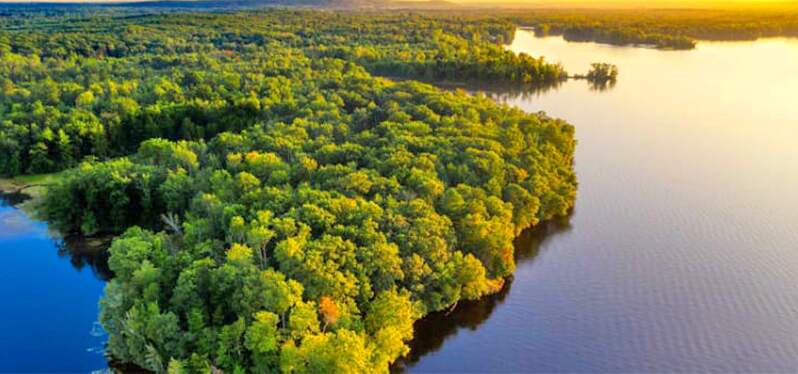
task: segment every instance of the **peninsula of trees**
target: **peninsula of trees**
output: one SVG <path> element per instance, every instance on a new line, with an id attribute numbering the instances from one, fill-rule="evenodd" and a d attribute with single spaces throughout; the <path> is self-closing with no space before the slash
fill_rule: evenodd
<path id="1" fill-rule="evenodd" d="M 387 372 L 390 363 L 407 352 L 406 342 L 413 336 L 413 322 L 425 314 L 498 291 L 514 269 L 513 237 L 538 222 L 566 214 L 573 204 L 576 188 L 573 127 L 563 121 L 499 105 L 484 96 L 445 91 L 413 81 L 395 82 L 372 74 L 408 77 L 460 77 L 535 82 L 562 79 L 561 66 L 505 51 L 501 44 L 512 37 L 513 25 L 505 21 L 406 15 L 361 15 L 313 11 L 273 11 L 212 14 L 43 16 L 35 22 L 9 17 L 0 24 L 0 174 L 11 175 L 68 169 L 49 190 L 42 210 L 48 221 L 63 232 L 118 234 L 109 250 L 113 275 L 102 300 L 100 321 L 109 333 L 108 352 L 114 359 L 158 372 L 297 372 Z"/>

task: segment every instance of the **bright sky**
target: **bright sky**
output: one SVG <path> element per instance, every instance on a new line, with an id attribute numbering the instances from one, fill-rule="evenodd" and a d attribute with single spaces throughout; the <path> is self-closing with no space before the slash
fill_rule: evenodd
<path id="1" fill-rule="evenodd" d="M 732 6 L 766 4 L 796 4 L 796 1 L 780 0 L 447 0 L 456 3 L 490 3 L 503 4 L 508 3 L 517 4 L 540 5 L 573 5 L 577 6 L 582 5 L 594 6 L 621 5 L 639 7 L 664 6 L 694 6 L 699 5 L 708 6 L 720 6 L 727 5 Z"/>

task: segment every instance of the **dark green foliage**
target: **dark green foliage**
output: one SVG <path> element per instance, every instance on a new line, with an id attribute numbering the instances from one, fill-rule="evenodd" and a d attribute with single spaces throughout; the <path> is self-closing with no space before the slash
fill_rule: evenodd
<path id="1" fill-rule="evenodd" d="M 609 82 L 614 82 L 617 78 L 618 74 L 618 70 L 617 66 L 611 64 L 603 63 L 593 63 L 590 70 L 586 76 L 586 79 L 594 83 L 598 83 L 599 84 Z"/>
<path id="2" fill-rule="evenodd" d="M 561 66 L 504 50 L 502 44 L 511 40 L 515 27 L 507 21 L 430 18 L 418 15 L 361 15 L 300 11 L 275 11 L 216 15 L 154 15 L 134 17 L 67 17 L 63 20 L 38 17 L 41 27 L 28 29 L 13 26 L 15 17 L 0 22 L 0 27 L 15 31 L 0 31 L 0 66 L 0 175 L 49 172 L 71 167 L 87 156 L 104 159 L 133 153 L 142 141 L 153 138 L 194 140 L 209 139 L 224 131 L 238 132 L 260 121 L 289 120 L 314 101 L 302 85 L 291 84 L 306 78 L 303 70 L 329 64 L 329 57 L 359 64 L 373 73 L 412 78 L 497 80 L 530 83 L 556 82 L 567 77 Z M 347 109 L 368 104 L 358 93 L 342 93 L 330 105 L 344 105 Z M 340 64 L 342 74 L 354 65 Z"/>
<path id="3" fill-rule="evenodd" d="M 163 182 L 165 175 L 163 170 L 154 166 L 135 163 L 125 158 L 102 163 L 86 163 L 75 169 L 64 173 L 62 181 L 52 186 L 47 197 L 47 203 L 44 207 L 44 213 L 58 229 L 64 232 L 79 232 L 85 234 L 95 234 L 101 232 L 117 232 L 133 225 L 153 222 L 157 219 L 160 207 L 164 205 L 159 195 L 154 193 Z"/>
<path id="4" fill-rule="evenodd" d="M 48 191 L 44 214 L 58 229 L 85 233 L 124 232 L 110 247 L 110 268 L 115 274 L 102 301 L 101 320 L 109 333 L 108 351 L 116 358 L 157 372 L 208 371 L 212 366 L 227 372 L 385 372 L 395 359 L 406 352 L 414 320 L 430 312 L 498 291 L 514 268 L 513 237 L 539 221 L 566 214 L 574 202 L 576 185 L 572 162 L 575 143 L 572 125 L 498 104 L 485 97 L 445 91 L 413 81 L 397 82 L 373 76 L 369 71 L 388 73 L 385 61 L 399 61 L 404 75 L 417 76 L 434 61 L 433 76 L 456 74 L 505 79 L 544 80 L 551 65 L 503 52 L 498 44 L 508 38 L 506 23 L 406 16 L 365 17 L 316 12 L 275 11 L 229 15 L 175 15 L 92 21 L 93 30 L 12 34 L 12 53 L 5 55 L 7 122 L 0 133 L 0 147 L 19 159 L 2 164 L 8 171 L 76 166 Z M 376 57 L 357 54 L 370 48 L 381 52 Z M 55 40 L 61 49 L 42 48 Z"/>

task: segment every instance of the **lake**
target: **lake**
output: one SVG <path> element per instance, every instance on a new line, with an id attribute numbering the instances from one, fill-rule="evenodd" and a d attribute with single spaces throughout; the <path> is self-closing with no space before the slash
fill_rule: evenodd
<path id="1" fill-rule="evenodd" d="M 49 233 L 46 224 L 31 219 L 20 211 L 7 205 L 4 200 L 0 199 L 0 253 L 3 259 L 0 297 L 4 302 L 0 312 L 0 360 L 3 372 L 90 372 L 105 369 L 107 365 L 103 350 L 107 336 L 98 322 L 98 305 L 108 274 L 102 258 L 94 255 L 80 242 L 66 244 Z"/>
<path id="2" fill-rule="evenodd" d="M 578 143 L 575 161 L 580 185 L 574 214 L 566 222 L 551 226 L 519 244 L 519 264 L 510 288 L 498 296 L 459 308 L 448 316 L 438 314 L 422 322 L 406 369 L 411 372 L 637 372 L 641 371 L 672 372 L 794 372 L 798 366 L 798 133 L 798 39 L 766 39 L 754 42 L 702 42 L 692 51 L 662 51 L 654 49 L 565 42 L 561 37 L 536 38 L 530 31 L 519 31 L 510 49 L 561 62 L 570 73 L 586 73 L 591 62 L 611 62 L 620 68 L 618 83 L 606 91 L 591 89 L 585 81 L 568 81 L 556 89 L 532 93 L 491 91 L 497 99 L 531 112 L 542 111 L 575 124 Z"/>
<path id="3" fill-rule="evenodd" d="M 528 31 L 519 31 L 511 49 L 562 62 L 571 73 L 586 73 L 591 62 L 614 62 L 622 72 L 616 85 L 602 92 L 581 81 L 570 81 L 546 92 L 490 91 L 492 96 L 528 111 L 543 110 L 576 125 L 578 141 L 576 164 L 580 184 L 578 200 L 572 216 L 525 233 L 517 242 L 519 264 L 514 279 L 501 294 L 462 305 L 449 314 L 437 314 L 421 321 L 406 368 L 409 372 L 542 371 L 548 372 L 621 371 L 685 372 L 690 371 L 794 371 L 798 364 L 798 189 L 798 40 L 770 39 L 755 42 L 701 43 L 693 51 L 670 51 L 567 42 L 558 37 L 536 38 Z M 5 371 L 87 372 L 108 366 L 101 350 L 107 337 L 97 322 L 97 307 L 108 273 L 102 259 L 80 243 L 66 243 L 49 235 L 47 226 L 0 202 L 0 249 L 4 259 L 0 297 L 7 302 L 0 312 L 0 360 Z"/>

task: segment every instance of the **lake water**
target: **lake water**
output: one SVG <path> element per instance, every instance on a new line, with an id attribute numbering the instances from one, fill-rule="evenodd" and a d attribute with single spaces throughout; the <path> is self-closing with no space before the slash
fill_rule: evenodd
<path id="1" fill-rule="evenodd" d="M 413 354 L 406 366 L 409 372 L 619 372 L 730 372 L 796 372 L 798 361 L 798 39 L 767 39 L 754 42 L 707 42 L 688 52 L 565 42 L 561 37 L 536 38 L 528 31 L 519 31 L 510 49 L 561 62 L 570 73 L 586 73 L 591 62 L 615 63 L 621 72 L 616 86 L 606 91 L 591 89 L 585 81 L 570 81 L 555 89 L 541 93 L 493 92 L 498 99 L 528 111 L 543 111 L 574 123 L 578 140 L 576 166 L 580 185 L 575 210 L 567 223 L 548 228 L 549 234 L 518 245 L 522 254 L 511 288 L 493 298 L 467 305 L 448 316 L 437 315 L 421 323 Z"/>
<path id="2" fill-rule="evenodd" d="M 679 52 L 567 42 L 557 37 L 538 38 L 521 30 L 510 48 L 562 62 L 572 73 L 585 73 L 592 61 L 616 63 L 621 73 L 618 84 L 606 91 L 593 90 L 583 81 L 571 81 L 547 92 L 492 92 L 497 98 L 529 111 L 546 110 L 550 115 L 565 118 L 576 126 L 578 141 L 576 164 L 580 185 L 576 209 L 570 218 L 526 233 L 518 242 L 519 264 L 513 282 L 499 295 L 462 305 L 449 315 L 437 314 L 419 323 L 413 354 L 406 366 L 410 372 L 650 371 L 667 372 L 708 371 L 795 371 L 798 367 L 798 117 L 798 40 L 779 39 L 734 43 L 701 43 L 696 50 Z M 0 298 L 0 359 L 3 371 L 87 372 L 108 366 L 101 352 L 106 337 L 97 323 L 97 304 L 108 275 L 102 260 L 75 242 L 68 246 L 50 236 L 45 225 L 0 202 L 0 252 L 3 258 Z"/>
<path id="3" fill-rule="evenodd" d="M 3 259 L 0 280 L 0 298 L 3 302 L 0 308 L 0 372 L 80 372 L 87 373 L 108 367 L 102 349 L 107 337 L 97 321 L 98 305 L 108 273 L 101 258 L 81 250 L 81 243 L 70 243 L 71 247 L 52 237 L 44 223 L 32 220 L 20 211 L 9 206 L 0 198 L 0 255 Z"/>

